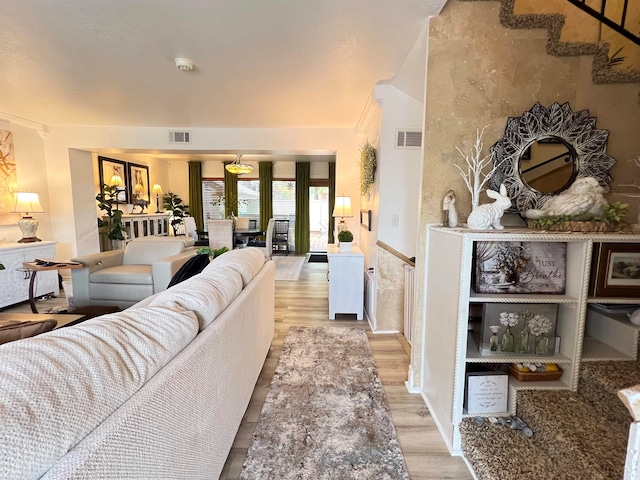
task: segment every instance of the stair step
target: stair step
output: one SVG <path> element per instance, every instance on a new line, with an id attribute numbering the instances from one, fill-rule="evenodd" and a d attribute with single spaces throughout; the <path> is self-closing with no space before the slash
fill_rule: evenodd
<path id="1" fill-rule="evenodd" d="M 591 404 L 595 408 L 605 417 L 612 421 L 628 425 L 631 420 L 629 412 L 617 396 L 617 391 L 640 383 L 640 364 L 634 361 L 623 362 L 615 361 L 607 362 L 585 362 L 581 365 L 579 388 L 580 397 Z"/>
<path id="2" fill-rule="evenodd" d="M 626 453 L 629 422 L 612 422 L 602 415 L 588 403 L 581 400 L 577 394 L 565 391 L 518 391 L 517 408 L 519 416 L 525 420 L 535 432 L 533 439 L 536 446 L 544 450 L 563 472 L 582 472 L 583 478 L 595 479 L 622 479 Z"/>
<path id="3" fill-rule="evenodd" d="M 556 479 L 577 480 L 585 478 L 577 474 L 572 477 L 573 472 L 562 472 L 548 455 L 534 444 L 533 439 L 525 437 L 522 433 L 503 426 L 492 424 L 488 421 L 479 426 L 473 418 L 465 418 L 460 424 L 461 442 L 464 455 L 472 467 L 477 479 L 482 480 L 545 480 Z"/>

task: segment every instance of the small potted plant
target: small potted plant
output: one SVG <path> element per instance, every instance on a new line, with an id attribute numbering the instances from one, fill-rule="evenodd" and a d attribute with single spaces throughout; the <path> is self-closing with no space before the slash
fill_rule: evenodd
<path id="1" fill-rule="evenodd" d="M 353 235 L 351 231 L 347 230 L 343 230 L 338 233 L 339 248 L 341 252 L 350 252 L 352 247 Z"/>
<path id="2" fill-rule="evenodd" d="M 210 260 L 212 260 L 217 257 L 228 251 L 228 247 L 222 247 L 218 249 L 212 249 L 209 247 L 201 247 L 197 249 L 197 254 L 206 254 L 209 256 Z"/>

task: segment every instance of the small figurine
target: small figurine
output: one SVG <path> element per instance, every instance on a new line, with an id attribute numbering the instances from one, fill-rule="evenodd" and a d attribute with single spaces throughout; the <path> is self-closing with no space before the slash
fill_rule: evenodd
<path id="1" fill-rule="evenodd" d="M 445 196 L 443 200 L 443 219 L 442 224 L 446 227 L 456 227 L 458 224 L 458 219 L 457 212 L 455 207 L 456 195 L 453 190 L 449 190 Z"/>
<path id="2" fill-rule="evenodd" d="M 585 213 L 590 213 L 594 215 L 601 215 L 603 207 L 608 204 L 603 197 L 604 189 L 595 177 L 583 177 L 577 179 L 566 191 L 550 199 L 539 209 L 530 209 L 524 212 L 524 216 L 531 219 L 538 219 L 542 217 L 562 215 L 573 216 Z"/>
<path id="3" fill-rule="evenodd" d="M 507 195 L 507 191 L 505 185 L 501 184 L 499 192 L 488 189 L 486 192 L 489 197 L 495 199 L 494 203 L 481 205 L 472 211 L 467 220 L 467 226 L 472 229 L 483 230 L 492 228 L 500 230 L 504 228 L 500 222 L 505 210 L 511 207 L 511 200 Z"/>

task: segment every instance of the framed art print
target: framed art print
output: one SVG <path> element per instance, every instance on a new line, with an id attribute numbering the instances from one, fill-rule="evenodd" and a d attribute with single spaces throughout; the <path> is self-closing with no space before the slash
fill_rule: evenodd
<path id="1" fill-rule="evenodd" d="M 640 244 L 626 243 L 600 243 L 594 244 L 592 262 L 592 270 L 590 282 L 590 295 L 596 297 L 624 297 L 635 298 L 640 297 Z"/>
<path id="2" fill-rule="evenodd" d="M 149 170 L 149 166 L 132 163 L 128 163 L 129 187 L 129 194 L 133 204 L 138 204 L 142 202 L 148 203 L 150 199 Z"/>
<path id="3" fill-rule="evenodd" d="M 103 185 L 118 185 L 118 202 L 123 203 L 129 203 L 129 198 L 127 188 L 127 179 L 126 162 L 106 157 L 99 156 L 98 161 L 100 182 L 100 190 L 103 194 Z"/>
<path id="4" fill-rule="evenodd" d="M 362 209 L 364 210 L 360 210 L 360 220 L 361 226 L 367 230 L 367 231 L 371 231 L 372 227 L 372 211 L 370 210 L 366 210 Z"/>

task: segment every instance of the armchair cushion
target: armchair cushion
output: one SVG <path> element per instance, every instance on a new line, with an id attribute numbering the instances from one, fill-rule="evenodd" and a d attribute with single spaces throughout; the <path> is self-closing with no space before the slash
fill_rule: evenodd
<path id="1" fill-rule="evenodd" d="M 178 254 L 185 250 L 185 244 L 183 239 L 171 239 L 165 236 L 163 241 L 141 239 L 132 241 L 126 246 L 122 261 L 122 265 L 150 265 L 155 261 L 161 258 Z"/>
<path id="2" fill-rule="evenodd" d="M 152 269 L 147 265 L 123 265 L 121 266 L 116 266 L 97 271 L 91 274 L 90 279 L 91 283 L 124 284 L 140 284 L 153 285 Z"/>

